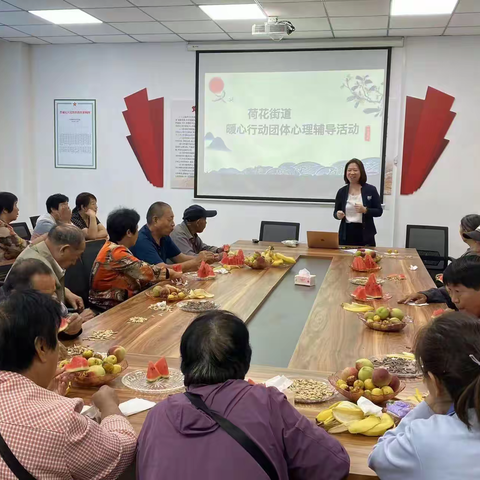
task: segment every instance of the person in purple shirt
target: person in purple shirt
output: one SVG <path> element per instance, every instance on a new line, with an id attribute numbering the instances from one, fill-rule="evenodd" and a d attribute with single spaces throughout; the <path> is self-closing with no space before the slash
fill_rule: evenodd
<path id="1" fill-rule="evenodd" d="M 338 441 L 298 412 L 276 388 L 250 384 L 244 380 L 249 369 L 252 352 L 249 343 L 249 333 L 244 323 L 233 314 L 223 311 L 210 311 L 196 318 L 182 336 L 180 349 L 182 358 L 181 369 L 185 377 L 184 382 L 188 393 L 200 396 L 206 406 L 238 427 L 257 445 L 273 466 L 280 480 L 341 480 L 349 474 L 350 458 Z M 185 394 L 176 394 L 157 404 L 148 414 L 139 437 L 137 455 L 137 479 L 142 480 L 172 479 L 193 480 L 268 480 L 269 476 L 256 460 L 213 419 L 193 405 Z"/>

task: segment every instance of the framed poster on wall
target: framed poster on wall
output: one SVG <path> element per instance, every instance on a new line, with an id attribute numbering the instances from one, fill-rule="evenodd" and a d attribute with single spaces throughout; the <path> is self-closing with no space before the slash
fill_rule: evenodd
<path id="1" fill-rule="evenodd" d="M 55 168 L 96 169 L 97 165 L 96 156 L 96 100 L 86 100 L 56 99 L 54 102 L 54 129 L 55 163 Z"/>

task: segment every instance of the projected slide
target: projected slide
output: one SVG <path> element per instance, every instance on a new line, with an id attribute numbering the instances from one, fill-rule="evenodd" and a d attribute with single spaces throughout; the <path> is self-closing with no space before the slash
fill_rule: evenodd
<path id="1" fill-rule="evenodd" d="M 381 180 L 385 93 L 385 72 L 385 68 L 285 71 L 236 72 L 212 71 L 203 73 L 199 118 L 199 135 L 197 139 L 197 194 L 208 196 L 277 199 L 332 200 L 343 183 L 343 172 L 346 161 L 354 157 L 361 159 L 366 167 L 369 183 L 375 184 L 380 191 Z"/>

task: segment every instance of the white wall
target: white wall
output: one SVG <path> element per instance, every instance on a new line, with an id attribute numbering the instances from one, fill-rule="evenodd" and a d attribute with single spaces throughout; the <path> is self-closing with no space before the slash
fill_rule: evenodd
<path id="1" fill-rule="evenodd" d="M 111 45 L 21 46 L 17 44 L 0 44 L 0 123 L 0 188 L 15 191 L 21 199 L 22 217 L 43 213 L 45 199 L 52 193 L 61 192 L 69 196 L 72 203 L 80 191 L 91 191 L 99 198 L 101 220 L 105 220 L 109 211 L 120 204 L 136 208 L 143 217 L 149 205 L 158 199 L 171 204 L 179 221 L 183 211 L 193 200 L 193 190 L 169 189 L 169 104 L 172 99 L 194 99 L 195 54 L 187 51 L 184 45 L 135 44 Z M 479 168 L 477 162 L 479 122 L 477 111 L 479 100 L 480 37 L 407 38 L 405 48 L 394 49 L 391 83 L 387 151 L 387 159 L 401 159 L 404 94 L 424 97 L 428 84 L 457 97 L 454 107 L 458 114 L 447 136 L 452 141 L 420 191 L 410 197 L 398 196 L 400 172 L 394 168 L 394 195 L 385 197 L 387 208 L 382 218 L 377 220 L 377 244 L 404 246 L 406 224 L 411 223 L 448 225 L 451 229 L 451 253 L 458 256 L 464 248 L 456 234 L 458 220 L 462 215 L 479 211 L 475 196 Z M 219 244 L 258 237 L 260 220 L 297 221 L 301 223 L 301 239 L 305 240 L 307 230 L 336 230 L 339 224 L 333 219 L 331 206 L 201 201 L 205 207 L 219 209 L 219 216 L 211 220 L 203 237 L 206 241 Z M 146 180 L 125 138 L 129 133 L 123 118 L 124 97 L 147 86 L 150 99 L 164 95 L 166 101 L 165 172 L 166 188 L 156 189 Z M 97 98 L 98 170 L 55 170 L 53 140 L 53 99 L 74 98 Z M 31 118 L 31 135 L 27 118 Z M 8 161 L 15 157 L 13 167 Z M 15 113 L 19 104 L 21 113 Z"/>
<path id="2" fill-rule="evenodd" d="M 1 41 L 0 46 L 0 189 L 15 192 L 18 197 L 22 199 L 23 214 L 36 209 L 35 191 L 36 187 L 35 177 L 36 167 L 32 153 L 32 118 L 34 110 L 32 99 L 33 94 L 31 86 L 31 51 L 28 45 L 20 43 L 9 44 Z"/>
<path id="3" fill-rule="evenodd" d="M 405 244 L 406 224 L 416 224 L 448 226 L 450 230 L 450 254 L 455 257 L 460 256 L 467 248 L 458 235 L 459 221 L 465 214 L 480 213 L 479 191 L 480 165 L 480 116 L 478 112 L 480 104 L 480 37 L 433 37 L 407 39 L 405 49 L 404 94 L 425 99 L 427 86 L 432 86 L 456 98 L 452 108 L 458 114 L 446 136 L 450 143 L 428 177 L 421 189 L 411 196 L 398 196 L 396 208 L 395 244 L 401 246 Z"/>

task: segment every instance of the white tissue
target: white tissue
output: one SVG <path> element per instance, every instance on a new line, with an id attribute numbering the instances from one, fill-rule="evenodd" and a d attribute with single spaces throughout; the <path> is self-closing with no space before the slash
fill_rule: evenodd
<path id="1" fill-rule="evenodd" d="M 281 376 L 276 376 L 266 381 L 265 384 L 268 387 L 275 387 L 281 392 L 283 392 L 290 387 L 293 383 L 294 382 L 283 375 L 279 375 Z"/>
<path id="2" fill-rule="evenodd" d="M 374 415 L 378 417 L 382 417 L 382 408 L 376 405 L 372 402 L 363 396 L 358 399 L 357 404 L 361 409 L 364 412 L 365 416 L 372 415 Z"/>
<path id="3" fill-rule="evenodd" d="M 141 412 L 153 408 L 157 403 L 143 399 L 135 398 L 119 404 L 119 408 L 123 415 L 127 417 Z M 97 408 L 93 405 L 84 405 L 80 413 L 90 418 L 95 419 L 101 415 Z"/>
<path id="4" fill-rule="evenodd" d="M 304 277 L 302 276 L 309 277 L 311 276 L 311 275 L 309 271 L 310 270 L 304 269 L 303 269 L 299 271 L 298 275 Z"/>
<path id="5" fill-rule="evenodd" d="M 428 303 L 424 303 L 418 304 L 414 302 L 410 302 L 406 304 L 408 305 L 418 307 L 426 306 L 430 305 Z"/>
<path id="6" fill-rule="evenodd" d="M 410 265 L 410 270 L 414 271 L 418 269 L 418 266 L 414 265 Z"/>
<path id="7" fill-rule="evenodd" d="M 157 403 L 147 400 L 138 398 L 134 398 L 120 404 L 119 407 L 122 413 L 127 417 L 150 409 L 154 407 Z"/>

